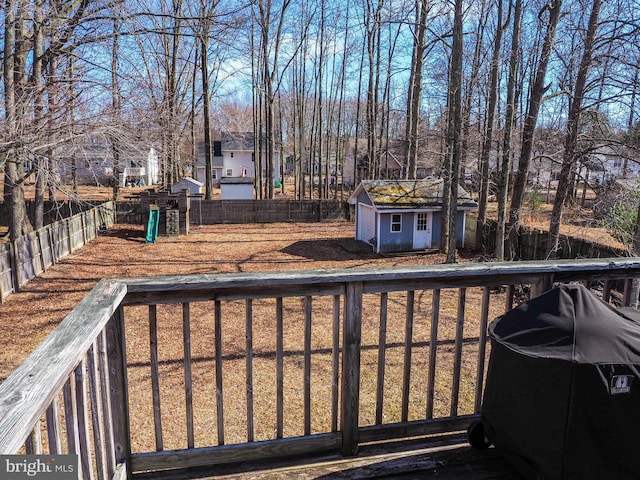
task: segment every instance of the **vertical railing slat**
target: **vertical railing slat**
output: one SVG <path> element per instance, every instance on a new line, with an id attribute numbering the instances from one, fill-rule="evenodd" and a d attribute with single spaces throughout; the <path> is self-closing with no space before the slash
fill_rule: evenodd
<path id="1" fill-rule="evenodd" d="M 479 339 L 477 363 L 475 400 L 474 411 L 479 414 L 481 408 L 484 380 L 485 359 L 486 355 L 487 330 L 489 314 L 490 294 L 490 287 L 484 287 L 482 297 L 482 307 L 479 330 Z"/>
<path id="2" fill-rule="evenodd" d="M 338 432 L 338 418 L 339 396 L 339 369 L 340 341 L 340 305 L 341 295 L 334 295 L 333 308 L 332 344 L 332 378 L 331 421 L 331 432 Z"/>
<path id="3" fill-rule="evenodd" d="M 304 300 L 304 314 L 305 318 L 304 329 L 304 435 L 311 435 L 311 333 L 312 311 L 312 296 L 306 296 Z"/>
<path id="4" fill-rule="evenodd" d="M 61 454 L 62 452 L 62 431 L 60 421 L 60 410 L 57 398 L 54 398 L 46 411 L 47 436 L 49 447 L 49 451 L 52 455 Z"/>
<path id="5" fill-rule="evenodd" d="M 157 305 L 149 305 L 149 321 L 150 343 L 150 357 L 151 377 L 152 395 L 154 422 L 155 442 L 156 451 L 161 451 L 164 449 L 163 442 L 163 437 L 160 388 L 159 359 L 158 350 Z"/>
<path id="6" fill-rule="evenodd" d="M 515 289 L 513 284 L 509 284 L 506 286 L 505 303 L 505 312 L 507 312 L 513 309 L 513 305 Z"/>
<path id="7" fill-rule="evenodd" d="M 432 310 L 431 327 L 429 345 L 430 345 L 429 360 L 427 387 L 426 418 L 433 419 L 435 391 L 436 364 L 437 356 L 438 332 L 440 307 L 440 301 L 441 293 L 440 289 L 435 289 L 432 294 Z"/>
<path id="8" fill-rule="evenodd" d="M 76 397 L 76 403 L 78 411 L 77 421 L 78 421 L 79 446 L 80 454 L 80 462 L 82 471 L 82 475 L 85 480 L 94 480 L 94 475 L 92 465 L 92 458 L 90 445 L 89 412 L 87 398 L 86 361 L 84 357 L 81 362 L 75 369 Z"/>
<path id="9" fill-rule="evenodd" d="M 382 424 L 384 393 L 384 384 L 386 360 L 386 348 L 388 301 L 388 293 L 384 292 L 380 294 L 380 318 L 379 327 L 377 373 L 376 404 L 376 424 Z"/>
<path id="10" fill-rule="evenodd" d="M 77 421 L 78 411 L 76 401 L 76 387 L 74 377 L 73 371 L 63 387 L 64 417 L 66 430 L 67 446 L 67 452 L 70 454 L 79 455 L 79 443 L 78 420 Z"/>
<path id="11" fill-rule="evenodd" d="M 103 404 L 103 409 L 105 433 L 105 442 L 107 469 L 108 477 L 113 477 L 116 468 L 113 424 L 114 420 L 110 394 L 111 388 L 110 372 L 107 353 L 107 344 L 106 331 L 103 329 L 98 337 L 99 361 L 101 396 Z"/>
<path id="12" fill-rule="evenodd" d="M 97 352 L 97 340 L 94 341 L 87 354 L 90 402 L 92 415 L 91 416 L 96 468 L 98 475 L 98 479 L 101 480 L 108 478 L 105 449 L 103 419 L 104 421 L 100 391 Z"/>
<path id="13" fill-rule="evenodd" d="M 613 288 L 612 281 L 607 279 L 604 283 L 603 294 L 603 298 L 605 302 L 610 302 L 611 300 L 611 293 Z"/>
<path id="14" fill-rule="evenodd" d="M 623 306 L 630 307 L 637 307 L 638 298 L 633 299 L 633 296 L 638 294 L 638 290 L 634 288 L 634 279 L 624 279 L 623 296 Z"/>
<path id="15" fill-rule="evenodd" d="M 283 300 L 281 296 L 276 299 L 276 381 L 277 385 L 276 400 L 276 438 L 283 438 L 284 410 L 284 343 L 283 320 Z"/>
<path id="16" fill-rule="evenodd" d="M 253 386 L 253 304 L 251 299 L 246 299 L 246 306 L 245 324 L 246 346 L 246 396 L 247 428 L 247 442 L 254 442 L 254 409 Z"/>
<path id="17" fill-rule="evenodd" d="M 183 332 L 183 345 L 184 377 L 185 399 L 185 408 L 187 435 L 187 448 L 194 448 L 195 443 L 194 438 L 193 396 L 192 371 L 191 344 L 190 309 L 190 304 L 185 302 L 182 306 Z"/>
<path id="18" fill-rule="evenodd" d="M 222 321 L 221 302 L 217 299 L 214 304 L 215 355 L 216 361 L 215 373 L 216 377 L 216 397 L 217 423 L 218 445 L 224 445 L 225 441 L 224 434 L 223 381 L 222 358 Z"/>
<path id="19" fill-rule="evenodd" d="M 413 335 L 414 309 L 415 291 L 408 291 L 406 299 L 405 335 L 403 369 L 403 381 L 401 411 L 401 422 L 408 422 L 409 399 L 410 389 L 411 366 Z"/>
<path id="20" fill-rule="evenodd" d="M 127 360 L 123 308 L 119 306 L 106 328 L 107 352 L 109 369 L 110 391 L 110 401 L 112 410 L 114 447 L 116 465 L 125 463 L 125 471 L 130 472 L 130 460 L 131 452 L 129 422 L 127 365 Z"/>
<path id="21" fill-rule="evenodd" d="M 38 419 L 35 424 L 30 434 L 27 438 L 25 444 L 25 450 L 27 455 L 40 455 L 43 453 L 43 449 L 41 429 L 41 421 L 42 420 Z"/>
<path id="22" fill-rule="evenodd" d="M 454 360 L 454 365 L 451 394 L 451 405 L 450 414 L 453 418 L 458 415 L 458 403 L 461 375 L 462 352 L 464 323 L 465 310 L 466 290 L 465 288 L 459 288 L 457 315 Z"/>

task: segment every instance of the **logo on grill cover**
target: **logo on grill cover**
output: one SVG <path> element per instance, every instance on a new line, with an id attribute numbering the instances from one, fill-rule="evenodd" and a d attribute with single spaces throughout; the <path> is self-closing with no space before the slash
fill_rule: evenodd
<path id="1" fill-rule="evenodd" d="M 633 375 L 614 375 L 611 380 L 611 384 L 610 391 L 611 395 L 615 395 L 620 394 L 629 393 L 631 389 L 631 384 L 633 379 Z"/>

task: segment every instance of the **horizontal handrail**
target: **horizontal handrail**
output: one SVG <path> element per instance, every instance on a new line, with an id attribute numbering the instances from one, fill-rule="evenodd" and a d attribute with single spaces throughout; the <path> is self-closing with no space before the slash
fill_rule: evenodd
<path id="1" fill-rule="evenodd" d="M 128 292 L 124 304 L 129 305 L 183 301 L 181 295 L 186 295 L 194 301 L 211 299 L 210 291 L 246 291 L 248 296 L 261 295 L 268 296 L 289 291 L 291 286 L 305 286 L 334 285 L 355 282 L 363 282 L 367 292 L 379 292 L 397 290 L 400 284 L 419 283 L 419 288 L 433 288 L 479 286 L 495 286 L 517 279 L 519 283 L 531 283 L 551 274 L 557 282 L 565 282 L 576 280 L 633 278 L 640 275 L 640 258 L 630 258 L 508 262 L 484 262 L 419 266 L 399 266 L 395 267 L 284 271 L 276 272 L 251 272 L 123 278 L 118 280 L 127 284 Z M 296 290 L 295 295 L 299 295 L 300 291 Z"/>

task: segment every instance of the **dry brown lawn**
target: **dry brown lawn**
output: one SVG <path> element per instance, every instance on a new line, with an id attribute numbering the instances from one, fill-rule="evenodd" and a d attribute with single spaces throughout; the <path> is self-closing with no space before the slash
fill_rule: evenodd
<path id="1" fill-rule="evenodd" d="M 0 335 L 5 339 L 0 354 L 0 381 L 16 368 L 100 279 L 156 275 L 276 271 L 302 269 L 352 268 L 443 263 L 442 254 L 421 254 L 386 257 L 373 254 L 367 249 L 353 250 L 354 225 L 349 222 L 192 226 L 189 236 L 160 237 L 157 244 L 145 244 L 143 226 L 118 225 L 26 285 L 21 293 L 13 294 L 0 307 Z M 185 405 L 181 305 L 158 307 L 162 415 L 165 449 L 186 448 Z M 131 401 L 133 450 L 154 451 L 151 390 L 148 312 L 144 307 L 129 307 L 125 310 Z M 217 444 L 214 362 L 213 308 L 210 302 L 191 305 L 195 435 L 196 447 Z M 235 320 L 225 313 L 223 327 L 225 418 L 226 443 L 246 441 L 245 329 L 243 301 L 228 306 L 237 313 Z M 275 326 L 272 306 L 257 300 L 253 307 L 256 440 L 275 437 Z M 319 298 L 313 305 L 312 348 L 315 352 L 312 364 L 312 432 L 331 431 L 331 298 Z M 300 315 L 301 298 L 285 299 L 284 347 L 285 351 L 285 436 L 302 435 L 303 373 L 303 319 Z M 406 302 L 405 293 L 389 295 L 389 315 L 383 423 L 400 421 L 400 406 Z M 412 355 L 410 419 L 424 418 L 431 318 L 431 292 L 417 292 Z M 434 415 L 447 416 L 450 408 L 450 391 L 457 309 L 457 290 L 442 292 Z M 374 424 L 379 320 L 379 297 L 369 296 L 363 306 L 362 373 L 361 424 Z M 472 413 L 477 347 L 473 341 L 464 350 L 461 384 L 461 413 Z M 467 290 L 464 338 L 478 338 L 481 299 L 479 289 Z M 503 295 L 495 293 L 490 318 L 500 315 L 504 304 Z M 461 255 L 460 261 L 474 261 Z"/>
<path id="2" fill-rule="evenodd" d="M 5 379 L 100 279 L 154 275 L 276 271 L 300 269 L 353 268 L 442 263 L 445 259 L 441 254 L 424 254 L 384 257 L 373 254 L 367 248 L 353 251 L 354 224 L 348 222 L 192 226 L 189 236 L 159 237 L 157 244 L 145 244 L 143 226 L 118 225 L 27 284 L 20 293 L 10 295 L 1 306 L 0 333 L 5 340 L 0 355 L 0 379 Z M 180 305 L 158 307 L 160 369 L 165 448 L 185 448 L 184 380 L 182 358 L 182 314 Z M 192 304 L 191 319 L 196 445 L 211 445 L 217 442 L 213 348 L 213 309 L 210 303 Z M 134 451 L 154 450 L 150 388 L 148 311 L 141 306 L 125 309 L 133 433 Z M 261 381 L 274 378 L 275 327 L 272 307 L 257 301 L 254 305 L 254 369 L 256 406 L 256 439 L 274 438 L 275 381 Z M 245 338 L 244 314 L 240 313 L 236 321 L 225 315 L 223 326 L 225 401 L 230 405 L 224 413 L 226 444 L 246 440 L 246 402 L 244 346 Z M 330 431 L 331 365 L 331 298 L 320 298 L 313 303 L 312 348 L 314 352 L 312 374 L 312 431 Z M 302 434 L 302 344 L 303 318 L 299 315 L 301 298 L 285 299 L 284 347 L 285 351 L 285 436 Z M 405 314 L 404 293 L 389 297 L 388 350 L 384 422 L 399 421 Z M 414 396 L 410 418 L 424 418 L 431 300 L 429 292 L 416 292 L 417 309 L 414 336 L 412 388 Z M 374 384 L 376 375 L 379 313 L 379 297 L 365 298 L 363 334 L 362 376 L 364 384 Z M 443 365 L 452 363 L 456 312 L 456 292 L 443 293 L 439 354 Z M 475 385 L 470 379 L 475 372 L 474 349 L 465 356 L 461 390 L 467 398 L 472 397 Z M 470 291 L 467 298 L 470 336 L 477 337 L 479 292 Z M 375 405 L 372 395 L 363 396 L 363 422 L 373 424 Z M 449 405 L 446 389 L 436 395 L 436 413 L 446 415 Z M 450 369 L 438 373 L 438 382 L 449 387 Z M 228 306 L 242 313 L 244 302 Z"/>

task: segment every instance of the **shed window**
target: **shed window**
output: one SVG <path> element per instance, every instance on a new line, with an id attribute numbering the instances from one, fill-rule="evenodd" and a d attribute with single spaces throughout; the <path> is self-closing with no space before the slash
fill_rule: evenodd
<path id="1" fill-rule="evenodd" d="M 418 213 L 417 222 L 417 228 L 415 228 L 419 231 L 426 231 L 428 226 L 428 218 L 427 213 Z"/>
<path id="2" fill-rule="evenodd" d="M 397 233 L 401 232 L 402 221 L 402 215 L 400 214 L 392 214 L 391 217 L 391 232 L 393 232 Z"/>

